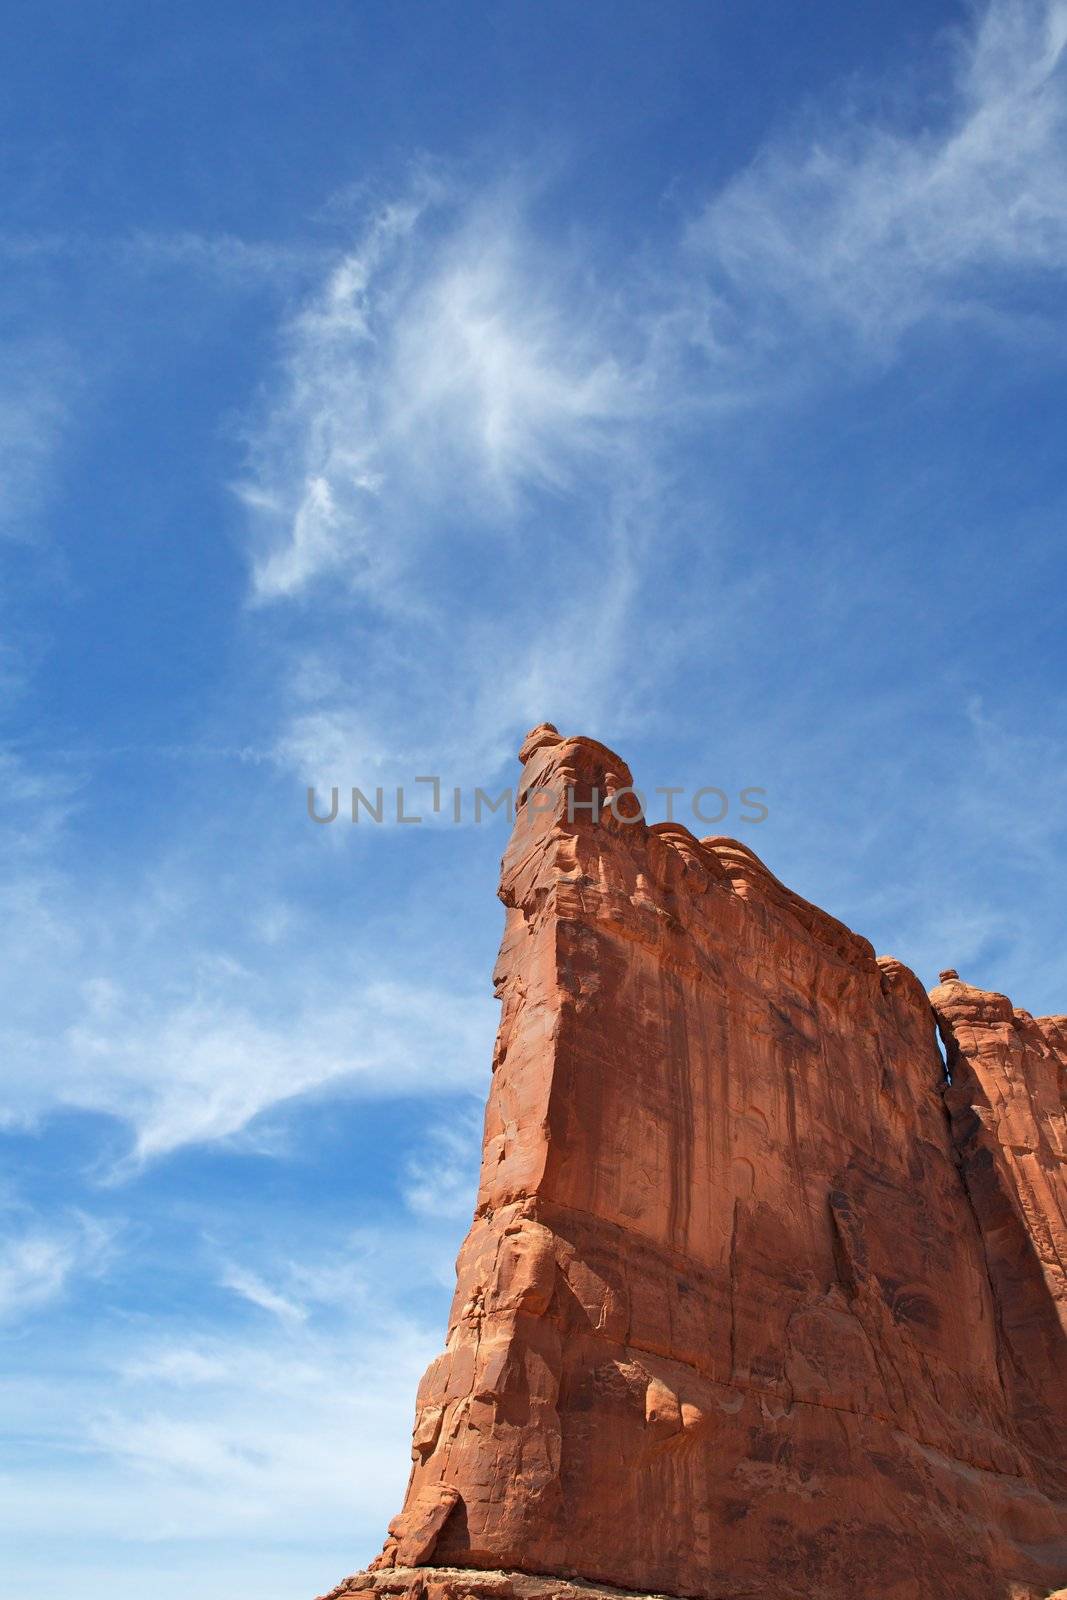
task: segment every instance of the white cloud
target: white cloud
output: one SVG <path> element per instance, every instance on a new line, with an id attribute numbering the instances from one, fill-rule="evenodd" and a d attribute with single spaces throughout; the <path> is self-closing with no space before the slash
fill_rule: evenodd
<path id="1" fill-rule="evenodd" d="M 540 225 L 537 201 L 518 180 L 478 195 L 423 178 L 377 217 L 288 328 L 284 371 L 252 450 L 247 487 L 259 601 L 316 599 L 315 628 L 285 633 L 273 759 L 307 783 L 390 787 L 431 771 L 468 792 L 503 771 L 522 729 L 545 716 L 610 737 L 648 713 L 644 686 L 680 633 L 657 616 L 657 568 L 680 509 L 658 449 L 676 424 L 710 426 L 718 402 L 747 404 L 787 339 L 805 338 L 821 360 L 825 318 L 843 318 L 868 343 L 894 339 L 914 317 L 993 307 L 999 267 L 1059 270 L 1067 258 L 1064 141 L 1064 6 L 995 5 L 958 53 L 942 126 L 915 131 L 843 122 L 771 147 L 713 202 L 682 247 L 675 238 L 598 272 Z M 258 954 L 192 913 L 212 898 L 211 871 L 191 848 L 181 871 L 134 874 L 95 906 L 55 866 L 72 799 L 9 763 L 4 782 L 21 784 L 0 896 L 6 999 L 0 1031 L 9 1065 L 0 1119 L 28 1121 L 62 1104 L 111 1113 L 133 1129 L 136 1161 L 194 1142 L 233 1138 L 269 1109 L 311 1094 L 400 1092 L 469 1083 L 485 1069 L 493 1023 L 492 1003 L 433 984 L 379 944 L 322 967 L 301 943 L 300 919 L 270 886 L 250 912 Z M 243 857 L 233 880 L 247 886 L 254 872 Z"/>
<path id="2" fill-rule="evenodd" d="M 208 276 L 239 289 L 251 289 L 265 282 L 285 283 L 323 270 L 333 253 L 326 246 L 247 239 L 228 233 L 209 234 L 190 230 L 167 232 L 139 229 L 128 234 L 101 235 L 65 231 L 0 234 L 0 258 L 15 266 L 74 260 L 80 267 L 97 266 L 112 275 L 119 270 L 147 273 L 175 268 Z"/>
<path id="3" fill-rule="evenodd" d="M 295 1323 L 306 1321 L 308 1314 L 306 1308 L 273 1289 L 257 1275 L 249 1270 L 231 1266 L 223 1272 L 221 1283 L 252 1304 L 278 1317 L 282 1322 Z"/>
<path id="4" fill-rule="evenodd" d="M 339 572 L 351 587 L 403 606 L 396 588 L 443 514 L 459 514 L 477 524 L 479 541 L 505 541 L 518 502 L 532 490 L 569 491 L 583 465 L 618 459 L 621 425 L 638 414 L 642 379 L 632 351 L 622 349 L 625 323 L 563 252 L 546 249 L 526 221 L 517 185 L 474 200 L 418 180 L 410 197 L 381 209 L 355 249 L 332 271 L 319 294 L 290 326 L 283 388 L 256 451 L 257 473 L 238 489 L 254 516 L 261 547 L 255 568 L 255 591 L 261 601 L 295 594 L 324 573 Z"/>
<path id="5" fill-rule="evenodd" d="M 48 1048 L 41 1071 L 41 1040 L 34 1055 L 15 1040 L 6 1092 L 8 1117 L 31 1117 L 60 1105 L 107 1112 L 131 1126 L 135 1136 L 132 1158 L 138 1164 L 188 1144 L 217 1141 L 239 1133 L 262 1112 L 317 1092 L 359 1096 L 396 1095 L 477 1083 L 488 1061 L 495 1018 L 491 1001 L 442 992 L 427 982 L 374 981 L 353 972 L 348 996 L 340 1003 L 331 988 L 320 1004 L 321 987 L 309 970 L 289 976 L 286 986 L 294 1001 L 288 1015 L 279 1015 L 277 982 L 270 971 L 249 975 L 240 968 L 233 975 L 224 972 L 212 993 L 172 1002 L 156 993 L 136 1001 L 127 993 L 110 996 L 105 1016 L 85 1014 Z"/>
<path id="6" fill-rule="evenodd" d="M 402 625 L 387 631 L 380 657 L 369 657 L 356 677 L 345 678 L 342 665 L 352 649 L 349 631 L 339 626 L 332 644 L 311 644 L 290 677 L 290 690 L 274 753 L 280 767 L 319 791 L 319 810 L 329 809 L 329 789 L 340 787 L 340 815 L 350 814 L 350 787 L 357 784 L 370 799 L 378 785 L 385 791 L 385 821 L 395 821 L 396 787 L 404 786 L 410 809 L 426 809 L 430 793 L 413 782 L 421 774 L 440 778 L 446 813 L 453 786 L 462 789 L 461 819 L 473 816 L 473 791 L 502 773 L 513 779 L 518 742 L 528 728 L 548 718 L 565 727 L 604 728 L 625 718 L 641 697 L 664 644 L 653 635 L 639 653 L 629 648 L 633 601 L 641 563 L 631 549 L 639 540 L 636 504 L 615 509 L 603 546 L 592 544 L 586 572 L 564 563 L 560 592 L 554 593 L 550 575 L 541 590 L 527 571 L 517 575 L 515 595 L 499 611 L 461 613 L 442 600 L 442 612 L 411 631 Z"/>
<path id="7" fill-rule="evenodd" d="M 116 882 L 74 878 L 58 864 L 79 836 L 71 789 L 9 759 L 0 824 L 0 962 L 5 990 L 0 1041 L 5 1070 L 0 1090 L 0 1126 L 28 1125 L 62 1107 L 108 1113 L 132 1131 L 133 1147 L 116 1176 L 187 1144 L 232 1139 L 266 1111 L 318 1093 L 370 1098 L 468 1086 L 481 1080 L 490 1058 L 497 1007 L 482 985 L 457 987 L 447 975 L 412 975 L 402 951 L 397 961 L 351 934 L 336 950 L 306 926 L 306 915 L 266 894 L 274 937 L 264 945 L 255 893 L 232 899 L 220 919 L 218 872 L 203 858 L 152 859 Z M 308 828 L 293 794 L 294 823 Z M 226 872 L 245 871 L 230 857 Z"/>
<path id="8" fill-rule="evenodd" d="M 308 783 L 395 782 L 455 762 L 457 782 L 475 782 L 510 754 L 517 729 L 543 718 L 620 732 L 640 721 L 663 654 L 684 649 L 681 623 L 664 630 L 655 611 L 659 572 L 693 522 L 671 468 L 671 450 L 755 406 L 781 406 L 842 364 L 889 360 L 919 321 L 1033 339 L 1059 312 L 1046 292 L 1067 270 L 1067 101 L 1065 0 L 996 0 L 968 33 L 940 38 L 942 95 L 895 115 L 833 111 L 767 143 L 749 167 L 672 230 L 658 219 L 638 254 L 620 259 L 588 235 L 580 245 L 545 223 L 544 196 L 517 176 L 477 193 L 440 178 L 415 180 L 407 194 L 374 215 L 359 242 L 287 328 L 284 363 L 251 449 L 247 484 L 255 601 L 322 605 L 331 626 L 293 644 L 276 757 Z M 706 491 L 700 513 L 707 543 L 719 537 Z"/>
<path id="9" fill-rule="evenodd" d="M 150 1342 L 119 1354 L 127 1375 L 118 1382 L 104 1352 L 93 1346 L 84 1361 L 47 1381 L 23 1375 L 19 1394 L 4 1395 L 7 1428 L 47 1449 L 47 1477 L 37 1469 L 6 1474 L 1 1522 L 8 1547 L 53 1529 L 57 1498 L 63 1503 L 66 1537 L 121 1540 L 128 1547 L 173 1541 L 194 1546 L 255 1536 L 266 1577 L 275 1540 L 343 1550 L 344 1567 L 327 1576 L 332 1583 L 372 1555 L 402 1500 L 415 1392 L 422 1370 L 435 1353 L 441 1330 L 423 1331 L 382 1304 L 335 1332 L 282 1328 L 277 1339 L 212 1332 L 189 1347 L 154 1348 Z M 167 1369 L 165 1387 L 157 1376 L 160 1363 Z"/>
<path id="10" fill-rule="evenodd" d="M 455 1244 L 420 1228 L 358 1235 L 304 1262 L 307 1316 L 277 1316 L 266 1324 L 223 1321 L 183 1285 L 183 1299 L 146 1325 L 140 1318 L 85 1318 L 79 1345 L 58 1365 L 26 1343 L 18 1351 L 17 1381 L 0 1386 L 5 1438 L 20 1440 L 20 1459 L 0 1450 L 0 1528 L 12 1562 L 54 1533 L 56 1503 L 63 1504 L 64 1536 L 75 1544 L 122 1541 L 123 1569 L 110 1592 L 132 1597 L 140 1591 L 135 1573 L 154 1550 L 195 1565 L 197 1593 L 222 1596 L 226 1587 L 215 1574 L 235 1548 L 244 1553 L 246 1583 L 271 1596 L 279 1552 L 300 1547 L 308 1586 L 326 1588 L 373 1556 L 403 1498 L 416 1385 L 426 1365 L 439 1350 L 445 1291 L 436 1291 L 434 1314 L 413 1314 L 402 1302 L 415 1286 L 444 1277 L 438 1257 Z M 234 1267 L 234 1277 L 253 1285 L 297 1285 L 300 1268 L 280 1258 Z"/>
<path id="11" fill-rule="evenodd" d="M 429 1217 L 454 1217 L 468 1221 L 473 1212 L 478 1180 L 484 1118 L 482 1105 L 476 1101 L 452 1105 L 447 1118 L 438 1120 L 415 1151 L 405 1160 L 402 1190 L 405 1203 L 414 1214 Z"/>
<path id="12" fill-rule="evenodd" d="M 773 819 L 786 824 L 754 842 L 784 880 L 872 940 L 879 951 L 905 960 L 929 986 L 943 967 L 956 967 L 969 981 L 1010 994 L 1015 1004 L 1037 1012 L 1060 1012 L 1067 989 L 1067 957 L 1055 932 L 1061 916 L 1060 864 L 1067 809 L 1067 741 L 1049 731 L 1063 724 L 1056 701 L 1033 704 L 1005 699 L 996 711 L 942 680 L 934 700 L 925 683 L 904 683 L 857 702 L 828 697 L 826 685 L 815 680 L 801 679 L 769 701 L 764 722 L 754 731 L 755 748 L 775 753 L 775 778 Z M 988 626 L 987 615 L 958 608 L 954 621 L 960 629 Z"/>
<path id="13" fill-rule="evenodd" d="M 70 355 L 53 340 L 9 341 L 2 350 L 3 379 L 0 383 L 0 535 L 27 539 L 37 513 L 51 494 L 56 455 L 70 422 L 72 397 L 79 387 Z"/>
<path id="14" fill-rule="evenodd" d="M 299 600 L 329 609 L 332 625 L 292 635 L 281 670 L 287 687 L 275 755 L 283 768 L 318 786 L 383 783 L 387 789 L 426 771 L 473 789 L 512 759 L 518 734 L 547 715 L 589 723 L 641 693 L 636 671 L 622 678 L 638 548 L 656 537 L 658 471 L 638 424 L 647 411 L 644 388 L 658 377 L 647 361 L 647 333 L 574 251 L 546 239 L 532 221 L 533 198 L 518 178 L 477 196 L 419 178 L 407 197 L 377 212 L 357 245 L 287 329 L 284 368 L 252 446 L 247 481 L 237 488 L 248 510 L 254 551 L 253 594 L 258 603 Z"/>
<path id="15" fill-rule="evenodd" d="M 229 1374 L 228 1366 L 218 1353 L 208 1354 L 193 1346 L 165 1345 L 127 1357 L 119 1375 L 130 1381 L 181 1387 L 225 1381 Z"/>
<path id="16" fill-rule="evenodd" d="M 515 731 L 545 717 L 607 737 L 642 714 L 642 672 L 676 642 L 680 590 L 673 525 L 693 521 L 660 452 L 675 430 L 710 428 L 725 410 L 781 401 L 791 381 L 823 373 L 841 342 L 859 359 L 888 359 L 921 319 L 1025 327 L 1014 289 L 1058 280 L 1065 263 L 1064 6 L 996 5 L 958 50 L 939 126 L 837 118 L 773 143 L 684 232 L 595 272 L 539 222 L 536 202 L 516 183 L 477 197 L 423 181 L 377 218 L 288 326 L 284 364 L 240 489 L 252 526 L 254 599 L 291 605 L 277 650 L 285 686 L 270 750 L 305 781 L 394 785 L 426 770 L 471 789 L 513 756 Z M 275 1109 L 315 1095 L 422 1095 L 477 1086 L 487 1069 L 495 1008 L 412 956 L 413 940 L 353 936 L 344 959 L 320 959 L 310 948 L 300 894 L 261 882 L 278 837 L 235 847 L 210 824 L 177 861 L 152 862 L 117 881 L 77 888 L 59 867 L 73 796 L 10 763 L 0 776 L 14 805 L 0 894 L 2 1119 L 26 1123 L 64 1106 L 110 1114 L 131 1133 L 125 1172 L 191 1143 L 236 1140 Z M 476 1116 L 440 1125 L 395 1167 L 418 1225 L 369 1264 L 345 1250 L 323 1259 L 213 1260 L 211 1285 L 242 1332 L 136 1321 L 86 1354 L 86 1368 L 24 1383 L 9 1399 L 13 1431 L 52 1447 L 47 1478 L 12 1472 L 0 1500 L 6 1530 L 51 1540 L 59 1500 L 68 1539 L 200 1541 L 209 1553 L 180 1591 L 230 1593 L 220 1540 L 241 1543 L 240 1583 L 280 1598 L 278 1538 L 342 1550 L 321 1587 L 369 1556 L 402 1495 L 414 1383 L 441 1336 L 389 1299 L 390 1276 L 439 1283 L 448 1265 L 418 1252 L 430 1219 L 469 1215 L 480 1127 Z M 899 934 L 911 961 L 983 960 L 995 936 L 1012 936 L 1021 984 L 1043 927 L 1055 926 L 1021 877 L 1007 898 L 987 886 L 988 865 L 1003 853 L 1003 820 L 991 788 L 1023 769 L 1039 787 L 1021 854 L 1033 875 L 1051 859 L 1052 816 L 1062 816 L 1062 751 L 976 711 L 954 772 L 959 790 L 931 794 L 960 832 L 943 848 L 919 810 L 931 798 L 928 758 L 947 730 L 910 746 L 900 733 L 916 710 L 879 693 L 850 730 L 786 683 L 776 699 L 781 734 L 755 746 L 815 780 L 791 802 L 814 817 L 806 887 L 833 910 L 860 904 Z M 56 1301 L 107 1255 L 79 1220 L 28 1224 L 0 1254 L 0 1308 L 17 1317 Z M 191 265 L 240 280 L 293 282 L 310 264 L 233 241 L 140 241 L 142 264 Z M 847 763 L 853 816 L 868 802 L 872 824 L 842 852 L 828 789 Z M 724 601 L 694 590 L 701 627 L 728 631 L 740 585 Z M 141 1593 L 152 1563 L 98 1579 L 100 1593 Z M 40 390 L 40 440 L 54 441 L 66 414 L 47 385 Z M 47 450 L 14 489 L 16 509 L 47 488 Z M 779 613 L 746 622 L 749 642 L 793 618 L 793 595 Z M 1058 944 L 1048 958 L 1047 991 L 1063 978 Z M 708 706 L 709 742 L 730 713 Z M 1004 919 L 1021 897 L 1031 929 Z M 760 667 L 722 655 L 736 677 Z"/>
<path id="17" fill-rule="evenodd" d="M 0 1234 L 0 1322 L 12 1322 L 45 1308 L 65 1295 L 72 1278 L 103 1272 L 110 1258 L 113 1240 L 112 1230 L 94 1218 L 74 1211 L 66 1222 L 47 1224 L 34 1217 L 28 1218 L 15 1212 Z"/>
<path id="18" fill-rule="evenodd" d="M 709 204 L 691 229 L 690 244 L 721 286 L 742 343 L 770 349 L 844 324 L 868 350 L 888 355 L 904 330 L 929 317 L 1009 318 L 1020 273 L 1062 272 L 1067 264 L 1067 81 L 1064 69 L 1067 10 L 1062 0 L 994 0 L 970 36 L 956 38 L 954 72 L 942 123 L 901 130 L 876 119 L 831 121 L 771 144 Z M 831 343 L 818 349 L 823 366 L 835 356 Z"/>
<path id="19" fill-rule="evenodd" d="M 1067 829 L 1067 741 L 1053 732 L 1006 726 L 1003 716 L 993 715 L 977 696 L 966 705 L 966 718 L 973 741 L 973 765 L 968 781 L 956 798 L 955 814 L 962 824 L 995 837 L 1003 827 L 1006 814 L 1011 816 L 1012 849 L 1015 857 L 1042 874 L 1056 874 Z M 1065 726 L 1062 701 L 1057 715 L 1050 716 L 1048 726 L 1055 729 Z"/>
<path id="20" fill-rule="evenodd" d="M 321 271 L 330 254 L 327 249 L 303 243 L 292 244 L 266 240 L 248 240 L 228 233 L 206 234 L 188 230 L 171 234 L 141 230 L 127 238 L 118 238 L 96 245 L 97 252 L 143 272 L 177 268 L 211 277 L 245 291 L 263 284 L 287 285 Z M 73 252 L 84 252 L 85 241 L 72 240 L 67 247 Z"/>

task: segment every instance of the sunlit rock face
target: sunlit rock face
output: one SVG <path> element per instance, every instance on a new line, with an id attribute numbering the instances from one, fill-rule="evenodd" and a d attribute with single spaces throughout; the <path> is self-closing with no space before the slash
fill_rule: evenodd
<path id="1" fill-rule="evenodd" d="M 507 1569 L 672 1595 L 839 1600 L 1031 1600 L 1067 1582 L 1064 1100 L 1067 1018 L 1035 1019 L 947 974 L 930 1000 L 911 971 L 784 887 L 742 843 L 630 819 L 622 802 L 596 819 L 580 802 L 621 792 L 632 782 L 627 766 L 604 746 L 541 726 L 523 744 L 521 798 L 501 877 L 507 921 L 495 978 L 502 1005 L 475 1218 L 463 1248 L 445 1348 L 418 1390 L 411 1483 L 373 1578 L 414 1568 L 413 1587 L 482 1594 L 444 1569 Z M 941 1024 L 952 1082 L 947 1090 L 936 1024 Z"/>

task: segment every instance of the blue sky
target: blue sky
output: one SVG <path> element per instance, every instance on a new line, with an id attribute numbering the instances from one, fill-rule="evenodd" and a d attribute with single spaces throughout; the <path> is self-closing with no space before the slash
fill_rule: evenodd
<path id="1" fill-rule="evenodd" d="M 5 1343 L 4 1600 L 37 1600 L 71 1579 L 85 1596 L 311 1596 L 372 1556 L 402 1495 L 415 1380 L 441 1340 L 454 1254 L 469 1214 L 495 1012 L 489 977 L 503 919 L 493 893 L 506 822 L 314 826 L 306 786 L 507 785 L 522 732 L 544 718 L 619 748 L 643 784 L 766 790 L 766 822 L 723 821 L 793 885 L 933 981 L 944 964 L 1040 1013 L 1067 1007 L 1064 943 L 1064 370 L 1067 363 L 1067 4 L 596 3 L 259 6 L 38 1 L 5 7 L 0 308 L 1 1057 L 0 1334 Z"/>

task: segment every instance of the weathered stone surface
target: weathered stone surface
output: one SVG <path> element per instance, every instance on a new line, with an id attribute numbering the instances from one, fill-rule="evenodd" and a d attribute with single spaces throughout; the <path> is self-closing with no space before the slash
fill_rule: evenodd
<path id="1" fill-rule="evenodd" d="M 522 799 L 501 875 L 507 921 L 495 978 L 502 1004 L 475 1221 L 460 1254 L 446 1347 L 419 1386 L 410 1490 L 374 1572 L 348 1582 L 380 1590 L 390 1569 L 419 1567 L 416 1583 L 450 1596 L 487 1593 L 473 1569 L 511 1569 L 568 1578 L 674 1595 L 840 1600 L 1035 1600 L 1067 1579 L 1064 1281 L 1065 1019 L 1035 1020 L 947 975 L 933 997 L 954 1076 L 946 1097 L 932 1006 L 912 972 L 782 886 L 746 847 L 728 838 L 695 839 L 685 828 L 568 811 L 566 792 L 613 794 L 632 782 L 624 762 L 603 746 L 540 727 L 523 744 Z"/>
<path id="2" fill-rule="evenodd" d="M 350 1576 L 317 1600 L 339 1600 L 359 1594 L 366 1600 L 670 1600 L 670 1597 L 644 1594 L 574 1578 L 509 1571 L 435 1567 L 394 1568 L 363 1571 Z M 1005 1592 L 1010 1600 L 1026 1600 L 1027 1590 L 1010 1587 Z M 745 1600 L 767 1600 L 771 1590 L 748 1591 Z M 1067 1589 L 1060 1589 L 1047 1596 L 1047 1600 L 1067 1600 Z M 805 1595 L 817 1594 L 817 1590 L 808 1590 Z"/>
<path id="3" fill-rule="evenodd" d="M 476 1571 L 458 1568 L 397 1567 L 358 1573 L 346 1579 L 318 1600 L 342 1600 L 346 1596 L 363 1595 L 366 1600 L 618 1600 L 622 1594 L 626 1600 L 667 1600 L 667 1597 L 652 1596 L 634 1597 L 631 1592 L 562 1577 L 534 1576 L 517 1571 Z"/>
<path id="4" fill-rule="evenodd" d="M 1019 1428 L 1038 1457 L 1062 1458 L 1067 1414 L 1067 1016 L 1036 1018 L 1012 1005 L 1006 996 L 974 989 L 947 971 L 930 995 L 945 1043 L 951 1085 L 945 1095 L 964 1186 L 980 1228 L 987 1270 L 997 1312 L 1001 1378 Z"/>

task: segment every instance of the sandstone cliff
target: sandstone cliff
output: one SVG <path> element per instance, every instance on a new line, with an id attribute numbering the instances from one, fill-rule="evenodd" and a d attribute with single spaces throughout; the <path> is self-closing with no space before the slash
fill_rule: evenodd
<path id="1" fill-rule="evenodd" d="M 502 1006 L 475 1219 L 461 1252 L 445 1351 L 426 1372 L 417 1397 L 411 1485 L 374 1572 L 349 1581 L 347 1591 L 531 1594 L 538 1584 L 487 1569 L 553 1575 L 544 1592 L 566 1591 L 563 1577 L 669 1595 L 840 1600 L 1031 1600 L 1067 1581 L 1067 1233 L 1065 1225 L 1067 1018 L 1035 1019 L 949 975 L 929 999 L 910 970 L 785 888 L 745 846 L 726 838 L 695 839 L 683 826 L 568 813 L 564 791 L 614 793 L 632 781 L 622 760 L 590 739 L 565 739 L 546 724 L 524 743 L 523 799 L 501 873 L 507 921 L 495 979 Z M 941 1026 L 952 1080 L 948 1090 L 934 1027 Z"/>

